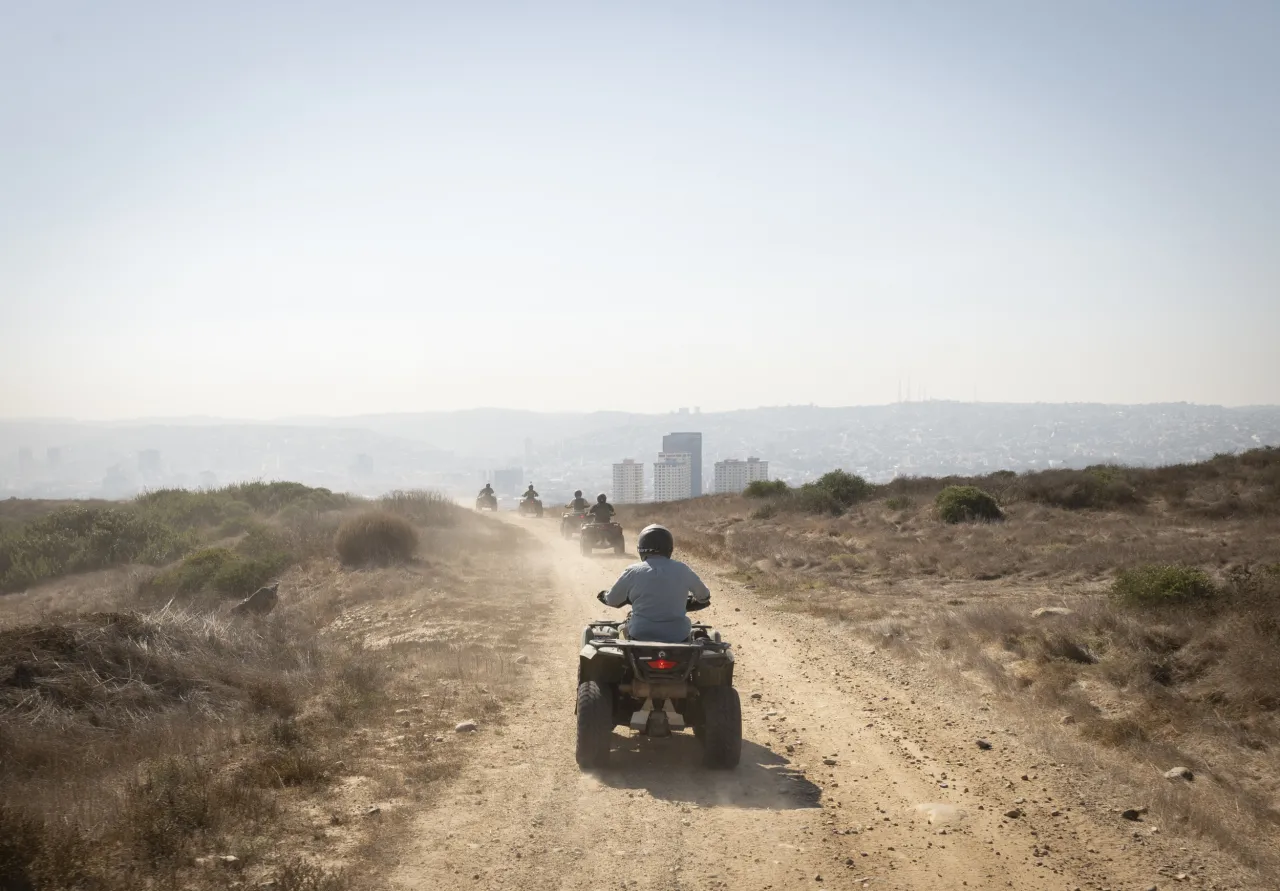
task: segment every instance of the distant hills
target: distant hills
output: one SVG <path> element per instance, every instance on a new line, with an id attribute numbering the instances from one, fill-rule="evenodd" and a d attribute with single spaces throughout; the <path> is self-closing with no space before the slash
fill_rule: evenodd
<path id="1" fill-rule="evenodd" d="M 0 497 L 122 497 L 145 488 L 225 484 L 237 480 L 286 478 L 340 490 L 375 494 L 392 488 L 429 487 L 469 494 L 489 469 L 517 466 L 553 498 L 574 487 L 608 491 L 611 463 L 627 456 L 651 463 L 665 433 L 680 430 L 702 431 L 707 480 L 714 460 L 754 455 L 770 461 L 773 476 L 801 481 L 837 466 L 880 480 L 897 475 L 965 473 L 1111 462 L 1146 465 L 1198 460 L 1218 453 L 1280 443 L 1280 406 L 1229 408 L 1178 403 L 1151 405 L 957 403 L 934 401 L 860 407 L 785 406 L 717 413 L 540 413 L 501 409 L 330 417 L 301 417 L 262 422 L 210 418 L 156 419 L 95 423 L 59 420 L 0 421 Z"/>

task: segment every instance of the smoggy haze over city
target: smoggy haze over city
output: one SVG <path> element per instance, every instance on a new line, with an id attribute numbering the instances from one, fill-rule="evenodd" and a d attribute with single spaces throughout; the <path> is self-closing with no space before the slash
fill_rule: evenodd
<path id="1" fill-rule="evenodd" d="M 0 417 L 215 416 L 261 418 L 497 406 L 570 411 L 893 403 L 909 378 L 914 397 L 984 401 L 1280 403 L 1280 260 L 1280 102 L 1280 6 L 1189 2 L 654 4 L 175 4 L 154 2 L 10 4 L 0 13 Z"/>

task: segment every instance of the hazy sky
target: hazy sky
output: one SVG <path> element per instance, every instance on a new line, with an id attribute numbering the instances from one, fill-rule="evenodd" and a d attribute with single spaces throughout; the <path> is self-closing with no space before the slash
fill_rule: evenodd
<path id="1" fill-rule="evenodd" d="M 721 409 L 783 403 L 855 404 L 893 401 L 906 376 L 935 399 L 1280 402 L 1280 3 L 1092 0 L 977 2 L 342 3 L 16 2 L 0 6 L 0 416 L 279 415 L 501 406 L 540 409 Z"/>

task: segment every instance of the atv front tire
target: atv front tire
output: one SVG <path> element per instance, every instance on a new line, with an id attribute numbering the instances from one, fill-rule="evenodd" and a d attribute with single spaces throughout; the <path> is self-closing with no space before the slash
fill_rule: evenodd
<path id="1" fill-rule="evenodd" d="M 576 759 L 579 767 L 586 770 L 606 767 L 609 760 L 613 723 L 613 697 L 612 685 L 599 683 L 595 681 L 587 681 L 579 684 L 577 694 L 577 724 Z"/>
<path id="2" fill-rule="evenodd" d="M 700 692 L 704 721 L 704 728 L 702 736 L 704 766 L 714 769 L 730 769 L 736 767 L 740 761 L 742 745 L 741 705 L 737 689 L 727 686 L 703 688 Z"/>

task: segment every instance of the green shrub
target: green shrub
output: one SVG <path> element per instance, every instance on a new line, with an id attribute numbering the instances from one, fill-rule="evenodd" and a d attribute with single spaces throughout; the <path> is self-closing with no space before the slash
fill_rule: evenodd
<path id="1" fill-rule="evenodd" d="M 418 544 L 417 534 L 412 525 L 404 518 L 383 510 L 365 512 L 344 522 L 339 528 L 334 540 L 335 548 L 343 564 L 349 566 L 403 562 L 412 559 Z"/>
<path id="2" fill-rule="evenodd" d="M 346 506 L 350 500 L 347 496 L 334 494 L 328 489 L 311 487 L 291 482 L 251 482 L 202 491 L 179 489 L 160 489 L 142 493 L 133 500 L 140 511 L 172 527 L 187 528 L 217 529 L 223 535 L 236 534 L 246 526 L 253 515 L 270 516 L 286 509 L 309 511 L 335 510 Z"/>
<path id="3" fill-rule="evenodd" d="M 907 510 L 914 506 L 914 501 L 909 497 L 904 495 L 890 496 L 885 501 L 886 508 L 890 510 Z"/>
<path id="4" fill-rule="evenodd" d="M 1114 598 L 1130 606 L 1184 605 L 1211 600 L 1217 593 L 1216 586 L 1205 572 L 1197 568 L 1174 565 L 1149 565 L 1120 571 L 1113 582 L 1111 593 Z"/>
<path id="5" fill-rule="evenodd" d="M 870 497 L 873 488 L 863 477 L 837 469 L 827 473 L 809 485 L 827 492 L 843 508 L 847 508 Z"/>
<path id="6" fill-rule="evenodd" d="M 76 507 L 62 508 L 29 523 L 0 542 L 0 592 L 12 592 L 50 578 L 131 563 L 159 564 L 170 560 L 191 545 L 190 536 L 176 532 L 154 519 L 127 508 Z"/>
<path id="7" fill-rule="evenodd" d="M 207 547 L 190 554 L 179 564 L 160 573 L 145 583 L 144 590 L 152 595 L 165 596 L 191 595 L 211 591 L 226 597 L 243 597 L 251 594 L 296 561 L 277 534 L 262 526 L 256 526 L 249 531 L 233 549 L 222 547 Z"/>
<path id="8" fill-rule="evenodd" d="M 946 523 L 955 523 L 979 521 L 997 521 L 1003 519 L 1003 514 L 994 497 L 975 486 L 947 486 L 936 496 L 935 503 L 939 518 Z"/>
<path id="9" fill-rule="evenodd" d="M 749 483 L 744 491 L 745 496 L 751 498 L 763 498 L 785 496 L 791 492 L 789 485 L 784 480 L 757 480 Z"/>
<path id="10" fill-rule="evenodd" d="M 874 490 L 873 486 L 860 476 L 838 469 L 829 472 L 812 482 L 805 484 L 793 491 L 796 506 L 802 511 L 819 514 L 839 515 L 853 505 L 870 497 Z"/>
<path id="11" fill-rule="evenodd" d="M 844 505 L 828 490 L 811 483 L 803 485 L 795 491 L 794 496 L 795 503 L 800 510 L 810 513 L 837 516 L 844 512 Z"/>

